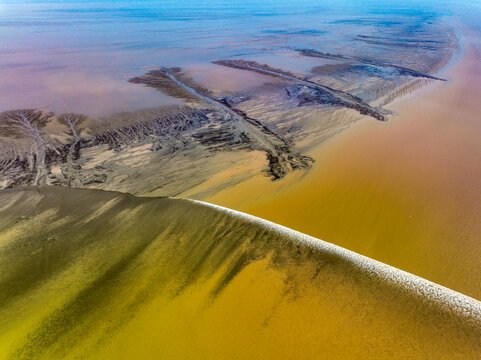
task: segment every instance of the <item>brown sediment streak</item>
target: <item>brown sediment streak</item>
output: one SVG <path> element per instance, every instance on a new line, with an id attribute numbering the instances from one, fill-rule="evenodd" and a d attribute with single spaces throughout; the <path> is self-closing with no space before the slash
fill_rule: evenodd
<path id="1" fill-rule="evenodd" d="M 387 63 L 382 61 L 352 56 L 348 56 L 340 54 L 333 54 L 326 52 L 322 52 L 312 49 L 295 49 L 296 51 L 305 56 L 311 57 L 328 59 L 347 60 L 354 61 L 365 64 L 375 67 L 381 67 L 394 69 L 398 71 L 400 75 L 410 76 L 420 78 L 424 78 L 441 81 L 448 81 L 445 79 L 441 78 L 412 69 L 397 65 Z"/>
<path id="2" fill-rule="evenodd" d="M 387 121 L 387 117 L 378 110 L 372 107 L 361 99 L 349 93 L 310 81 L 299 77 L 291 73 L 265 65 L 260 64 L 254 61 L 236 60 L 221 60 L 212 62 L 215 64 L 244 70 L 257 72 L 266 75 L 278 77 L 299 83 L 306 86 L 319 90 L 326 93 L 335 99 L 337 104 L 349 108 L 355 109 L 361 114 L 370 116 L 381 121 Z"/>

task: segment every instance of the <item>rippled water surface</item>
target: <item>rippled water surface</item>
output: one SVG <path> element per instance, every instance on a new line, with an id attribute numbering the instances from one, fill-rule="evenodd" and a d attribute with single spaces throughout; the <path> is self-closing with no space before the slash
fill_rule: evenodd
<path id="1" fill-rule="evenodd" d="M 0 6 L 0 111 L 21 108 L 40 108 L 57 112 L 74 111 L 94 116 L 178 102 L 153 90 L 126 83 L 130 77 L 144 73 L 146 68 L 158 66 L 184 66 L 237 56 L 249 56 L 263 60 L 287 47 L 302 46 L 335 50 L 362 26 L 364 32 L 378 31 L 380 27 L 396 26 L 387 11 L 366 5 L 361 9 L 353 3 L 324 2 L 321 6 L 315 2 L 306 2 L 301 6 L 296 2 L 205 2 L 105 1 L 1 1 Z M 359 20 L 359 11 L 366 11 L 381 22 Z M 428 19 L 432 17 L 432 12 L 421 9 L 414 16 Z M 411 12 L 401 8 L 400 12 L 405 15 Z M 293 60 L 285 59 L 287 65 Z"/>

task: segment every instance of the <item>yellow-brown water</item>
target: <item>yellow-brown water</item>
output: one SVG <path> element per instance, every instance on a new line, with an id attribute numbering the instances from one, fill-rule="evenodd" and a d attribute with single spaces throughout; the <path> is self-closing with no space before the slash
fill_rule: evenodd
<path id="1" fill-rule="evenodd" d="M 451 81 L 414 98 L 389 106 L 401 116 L 389 123 L 378 123 L 366 120 L 355 125 L 349 130 L 316 149 L 310 154 L 318 161 L 310 172 L 294 174 L 275 184 L 270 184 L 260 176 L 207 198 L 207 201 L 246 212 L 326 240 L 426 278 L 481 300 L 481 144 L 479 140 L 481 105 L 481 76 L 479 65 L 481 50 L 478 33 L 465 32 L 466 54 L 446 75 Z"/>
<path id="2" fill-rule="evenodd" d="M 161 198 L 138 198 L 120 193 L 52 188 L 4 190 L 0 195 L 0 359 L 262 359 L 266 358 L 339 359 L 359 358 L 476 359 L 481 352 L 481 303 L 433 284 L 320 241 L 272 224 L 188 200 Z"/>

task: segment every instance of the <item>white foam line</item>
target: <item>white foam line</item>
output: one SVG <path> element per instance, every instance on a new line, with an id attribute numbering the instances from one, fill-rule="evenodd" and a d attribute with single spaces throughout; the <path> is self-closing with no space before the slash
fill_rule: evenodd
<path id="1" fill-rule="evenodd" d="M 415 275 L 333 244 L 310 236 L 264 219 L 214 204 L 192 199 L 182 199 L 184 200 L 215 209 L 251 223 L 260 225 L 277 234 L 287 236 L 298 242 L 305 244 L 322 252 L 326 253 L 333 254 L 354 264 L 362 270 L 403 288 L 419 297 L 432 301 L 447 309 L 451 312 L 467 320 L 476 322 L 478 326 L 481 326 L 481 302 L 475 299 Z"/>

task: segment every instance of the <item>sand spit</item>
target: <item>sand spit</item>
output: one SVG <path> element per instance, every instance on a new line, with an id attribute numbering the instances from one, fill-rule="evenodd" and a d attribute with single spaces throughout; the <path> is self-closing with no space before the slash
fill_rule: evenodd
<path id="1" fill-rule="evenodd" d="M 393 68 L 391 69 L 397 70 L 399 75 L 404 76 L 409 76 L 421 78 L 424 78 L 442 81 L 448 81 L 445 79 L 441 78 L 425 73 L 405 67 L 377 60 L 345 55 L 339 54 L 331 54 L 327 52 L 323 52 L 312 49 L 294 49 L 302 55 L 312 57 L 326 59 L 349 60 L 353 60 L 357 62 L 370 65 L 376 67 Z"/>
<path id="2" fill-rule="evenodd" d="M 327 95 L 332 98 L 325 102 L 357 110 L 360 114 L 370 116 L 378 120 L 383 121 L 387 120 L 386 116 L 378 110 L 373 108 L 358 97 L 352 95 L 343 91 L 334 89 L 328 86 L 322 85 L 306 79 L 301 78 L 295 75 L 280 69 L 275 69 L 269 66 L 252 61 L 236 60 L 221 60 L 213 62 L 214 64 L 231 67 L 244 70 L 253 71 L 293 81 L 309 87 L 317 89 L 321 92 L 320 97 Z"/>
<path id="3" fill-rule="evenodd" d="M 147 359 L 212 359 L 293 358 L 316 359 L 326 357 L 333 359 L 384 358 L 445 359 L 477 359 L 481 351 L 481 302 L 352 252 L 261 219 L 205 203 L 171 198 L 139 198 L 121 193 L 53 187 L 4 190 L 0 192 L 0 341 L 2 359 L 113 359 L 124 358 Z"/>

